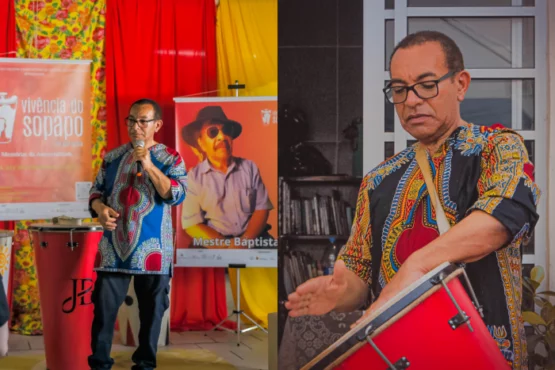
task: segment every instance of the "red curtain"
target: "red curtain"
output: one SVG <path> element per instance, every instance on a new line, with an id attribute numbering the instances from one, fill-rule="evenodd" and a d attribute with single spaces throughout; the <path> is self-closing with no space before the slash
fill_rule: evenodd
<path id="1" fill-rule="evenodd" d="M 173 97 L 196 94 L 217 89 L 216 41 L 215 34 L 216 11 L 214 0 L 112 0 L 107 3 L 106 40 L 107 108 L 107 151 L 128 141 L 127 132 L 124 121 L 132 102 L 141 98 L 147 97 L 157 100 L 164 112 L 164 125 L 157 137 L 157 141 L 175 147 L 174 109 Z"/>
<path id="2" fill-rule="evenodd" d="M 214 0 L 112 0 L 107 3 L 106 36 L 107 132 L 107 150 L 111 150 L 128 141 L 127 132 L 124 120 L 133 101 L 142 98 L 155 99 L 162 107 L 164 124 L 155 140 L 171 147 L 176 147 L 174 97 L 191 95 L 217 90 L 216 39 L 215 35 L 216 10 Z M 225 273 L 223 269 L 208 269 L 176 268 L 172 282 L 171 305 L 171 330 L 206 330 L 227 316 L 225 293 Z M 175 227 L 180 227 L 179 223 L 174 223 Z"/>

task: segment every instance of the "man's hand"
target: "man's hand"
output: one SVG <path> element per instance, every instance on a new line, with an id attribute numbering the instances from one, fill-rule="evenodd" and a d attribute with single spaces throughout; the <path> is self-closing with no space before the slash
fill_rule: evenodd
<path id="1" fill-rule="evenodd" d="M 109 207 L 105 205 L 102 205 L 98 213 L 98 219 L 104 229 L 112 231 L 115 230 L 116 226 L 116 218 L 120 216 L 119 215 L 116 211 Z"/>
<path id="2" fill-rule="evenodd" d="M 364 313 L 355 323 L 351 325 L 351 329 L 367 318 L 387 303 L 400 292 L 419 279 L 427 273 L 428 271 L 419 264 L 413 261 L 411 261 L 409 257 L 390 281 L 383 289 L 378 298 Z"/>
<path id="3" fill-rule="evenodd" d="M 346 278 L 347 268 L 342 260 L 338 260 L 334 266 L 334 274 L 331 276 L 322 276 L 311 279 L 297 287 L 296 291 L 288 296 L 288 300 L 285 304 L 285 307 L 290 310 L 289 316 L 294 317 L 305 315 L 323 315 L 333 310 L 346 291 L 348 286 Z"/>
<path id="4" fill-rule="evenodd" d="M 143 147 L 135 147 L 133 151 L 133 155 L 134 161 L 140 161 L 143 169 L 146 171 L 150 170 L 150 169 L 153 165 L 150 154 L 149 150 Z"/>

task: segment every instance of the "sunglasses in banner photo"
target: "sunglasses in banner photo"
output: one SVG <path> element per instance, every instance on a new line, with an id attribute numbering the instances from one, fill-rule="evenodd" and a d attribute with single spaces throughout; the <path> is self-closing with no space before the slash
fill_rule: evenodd
<path id="1" fill-rule="evenodd" d="M 277 215 L 278 193 L 277 153 L 278 117 L 276 97 L 248 97 L 240 98 L 176 98 L 176 148 L 183 158 L 191 179 L 202 188 L 203 193 L 207 191 L 208 176 L 219 177 L 214 164 L 229 157 L 231 163 L 239 161 L 250 162 L 249 166 L 258 171 L 269 201 L 273 207 L 268 214 L 268 232 L 273 238 L 277 238 Z M 219 199 L 214 189 L 214 196 L 199 196 L 202 199 L 185 201 L 177 210 L 177 220 L 181 227 L 177 228 L 177 245 L 195 248 L 228 248 L 224 241 L 211 241 L 201 245 L 195 242 L 194 234 L 186 231 L 191 222 L 185 221 L 190 218 L 213 227 L 222 235 L 228 237 L 237 235 L 241 230 L 242 220 L 232 220 L 226 207 L 235 202 L 242 211 L 247 213 L 260 205 L 260 190 L 253 189 L 239 189 L 240 194 L 235 194 L 233 198 Z M 228 174 L 225 181 L 235 181 Z M 200 216 L 193 215 L 199 209 Z M 232 166 L 226 173 L 234 171 Z M 236 223 L 237 227 L 227 226 Z M 213 219 L 207 220 L 209 214 Z M 203 198 L 211 198 L 210 202 Z"/>

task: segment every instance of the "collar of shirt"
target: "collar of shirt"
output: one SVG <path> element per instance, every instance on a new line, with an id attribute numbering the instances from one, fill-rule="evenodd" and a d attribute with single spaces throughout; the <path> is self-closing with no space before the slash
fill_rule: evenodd
<path id="1" fill-rule="evenodd" d="M 199 165 L 200 167 L 201 173 L 205 174 L 211 171 L 215 171 L 212 167 L 208 159 L 204 159 Z M 239 166 L 239 164 L 236 158 L 232 156 L 231 163 L 228 167 L 226 174 L 225 173 L 226 176 Z"/>

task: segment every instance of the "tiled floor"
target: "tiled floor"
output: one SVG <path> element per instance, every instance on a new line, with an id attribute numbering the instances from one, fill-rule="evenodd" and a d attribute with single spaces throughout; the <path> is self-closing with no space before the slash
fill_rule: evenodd
<path id="1" fill-rule="evenodd" d="M 241 335 L 241 345 L 237 347 L 236 334 L 221 331 L 199 332 L 170 332 L 170 347 L 160 347 L 159 351 L 172 348 L 191 349 L 202 349 L 209 350 L 236 367 L 240 370 L 253 370 L 257 369 L 264 370 L 268 369 L 268 335 L 259 330 L 254 330 Z M 31 354 L 44 354 L 44 344 L 42 336 L 25 336 L 11 333 L 9 341 L 9 356 L 23 356 Z M 131 351 L 132 347 L 122 346 L 117 331 L 114 336 L 113 351 Z M 232 312 L 234 304 L 228 281 L 227 290 L 228 312 Z"/>
<path id="2" fill-rule="evenodd" d="M 241 334 L 241 345 L 237 347 L 235 334 L 224 332 L 186 332 L 178 333 L 173 331 L 170 335 L 170 346 L 166 347 L 160 347 L 159 351 L 172 348 L 191 349 L 204 349 L 212 352 L 236 367 L 240 370 L 252 370 L 259 369 L 264 370 L 268 369 L 268 338 L 266 334 L 259 330 Z M 24 336 L 16 334 L 12 334 L 9 340 L 10 356 L 23 356 L 31 354 L 44 354 L 44 344 L 42 336 Z M 116 332 L 114 339 L 113 351 L 132 351 L 132 348 L 121 345 L 119 340 L 119 336 Z"/>

